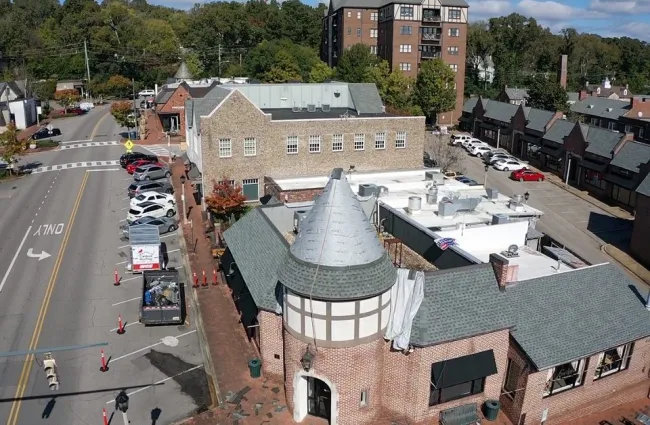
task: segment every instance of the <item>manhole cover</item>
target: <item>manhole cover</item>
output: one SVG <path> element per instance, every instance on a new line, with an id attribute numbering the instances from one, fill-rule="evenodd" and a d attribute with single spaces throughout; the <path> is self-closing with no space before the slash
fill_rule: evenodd
<path id="1" fill-rule="evenodd" d="M 178 345 L 179 341 L 176 337 L 170 336 L 165 336 L 167 337 L 163 337 L 162 340 L 161 340 L 164 345 L 171 347 L 175 347 Z"/>

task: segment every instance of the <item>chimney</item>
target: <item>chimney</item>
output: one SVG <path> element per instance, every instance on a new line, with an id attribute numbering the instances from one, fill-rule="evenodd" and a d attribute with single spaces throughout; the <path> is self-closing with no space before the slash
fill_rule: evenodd
<path id="1" fill-rule="evenodd" d="M 581 89 L 579 93 L 578 100 L 579 101 L 585 100 L 588 95 L 587 90 L 583 89 Z"/>
<path id="2" fill-rule="evenodd" d="M 490 262 L 494 270 L 497 282 L 500 288 L 505 289 L 508 285 L 510 283 L 516 282 L 518 278 L 518 273 L 519 265 L 510 264 L 508 259 L 501 255 L 493 252 L 489 257 Z"/>
<path id="3" fill-rule="evenodd" d="M 567 86 L 568 61 L 568 55 L 561 55 L 560 59 L 559 80 L 558 82 L 561 87 L 566 90 Z"/>
<path id="4" fill-rule="evenodd" d="M 545 130 L 546 133 L 553 125 L 557 120 L 562 120 L 565 114 L 561 111 L 556 111 L 549 121 L 545 126 L 544 130 Z"/>

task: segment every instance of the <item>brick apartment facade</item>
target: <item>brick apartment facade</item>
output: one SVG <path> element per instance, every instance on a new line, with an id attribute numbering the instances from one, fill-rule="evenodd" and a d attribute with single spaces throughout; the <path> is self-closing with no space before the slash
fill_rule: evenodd
<path id="1" fill-rule="evenodd" d="M 648 249 L 648 241 L 650 241 L 650 174 L 647 173 L 650 171 L 650 164 L 646 164 L 642 169 L 642 173 L 646 176 L 636 189 L 636 200 L 634 224 L 630 245 L 630 250 L 634 257 L 645 267 L 650 268 L 650 249 Z"/>
<path id="2" fill-rule="evenodd" d="M 155 112 L 160 119 L 163 130 L 168 131 L 173 128 L 182 133 L 186 126 L 186 120 L 185 103 L 187 100 L 201 98 L 217 85 L 216 83 L 204 84 L 193 84 L 185 82 L 173 84 L 163 86 L 155 99 Z"/>
<path id="3" fill-rule="evenodd" d="M 321 46 L 321 58 L 334 68 L 344 50 L 357 43 L 367 44 L 380 58 L 388 61 L 392 69 L 403 71 L 407 76 L 416 77 L 421 61 L 440 58 L 456 72 L 456 89 L 457 95 L 455 109 L 439 115 L 437 122 L 441 124 L 456 124 L 461 114 L 463 102 L 467 36 L 468 5 L 462 1 L 427 0 L 401 3 L 377 1 L 375 8 L 368 8 L 366 4 L 331 2 L 328 12 L 323 21 L 323 38 Z"/>
<path id="4" fill-rule="evenodd" d="M 385 116 L 365 118 L 361 116 L 345 118 L 310 119 L 306 116 L 302 119 L 276 120 L 269 114 L 263 112 L 240 92 L 235 89 L 209 117 L 203 117 L 200 122 L 203 169 L 203 181 L 208 185 L 213 181 L 221 181 L 224 176 L 243 186 L 245 193 L 256 192 L 255 200 L 263 195 L 272 184 L 267 177 L 284 177 L 319 175 L 325 174 L 333 168 L 341 167 L 347 170 L 352 165 L 359 171 L 406 169 L 422 167 L 422 155 L 424 143 L 424 117 L 401 117 Z M 296 140 L 296 148 L 288 152 L 288 139 Z M 334 150 L 334 142 L 341 142 L 342 148 Z M 220 149 L 220 144 L 228 143 L 229 149 Z M 378 141 L 379 134 L 386 139 L 382 142 Z M 245 152 L 244 143 L 250 144 Z M 275 194 L 284 200 L 286 196 Z"/>

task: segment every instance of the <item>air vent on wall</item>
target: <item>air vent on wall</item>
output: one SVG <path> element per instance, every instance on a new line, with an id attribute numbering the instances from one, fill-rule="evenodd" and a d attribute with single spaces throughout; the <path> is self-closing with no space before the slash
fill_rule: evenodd
<path id="1" fill-rule="evenodd" d="M 330 104 L 322 104 L 322 111 L 325 112 L 329 112 L 330 110 Z"/>
<path id="2" fill-rule="evenodd" d="M 315 112 L 316 110 L 316 106 L 313 104 L 308 104 L 307 107 L 307 111 L 310 112 Z"/>

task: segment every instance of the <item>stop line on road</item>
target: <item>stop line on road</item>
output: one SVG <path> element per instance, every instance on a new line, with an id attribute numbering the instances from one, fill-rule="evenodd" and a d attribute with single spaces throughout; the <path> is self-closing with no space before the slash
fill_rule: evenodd
<path id="1" fill-rule="evenodd" d="M 54 171 L 60 171 L 78 168 L 105 167 L 103 166 L 119 166 L 119 160 L 113 160 L 109 161 L 89 161 L 70 163 L 55 165 L 40 167 L 37 168 L 32 171 L 31 174 L 36 174 Z"/>

